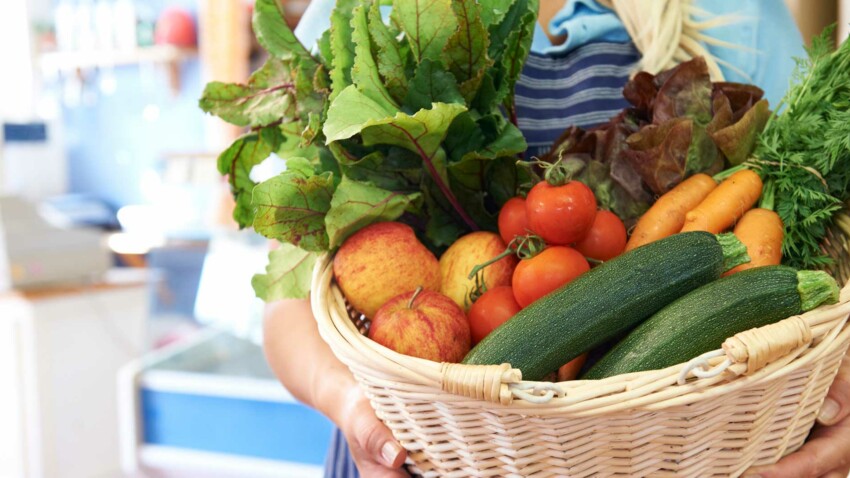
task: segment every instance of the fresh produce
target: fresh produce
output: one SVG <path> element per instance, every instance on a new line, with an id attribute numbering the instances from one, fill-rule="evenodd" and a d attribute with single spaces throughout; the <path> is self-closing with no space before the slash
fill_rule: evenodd
<path id="1" fill-rule="evenodd" d="M 593 224 L 597 210 L 596 198 L 590 188 L 578 181 L 570 181 L 564 184 L 551 184 L 545 180 L 538 183 L 530 190 L 526 199 L 528 226 L 536 234 L 543 238 L 547 243 L 555 245 L 565 245 L 574 243 L 584 238 Z"/>
<path id="2" fill-rule="evenodd" d="M 403 354 L 439 362 L 459 362 L 470 349 L 470 335 L 469 324 L 462 310 L 449 298 L 437 292 L 418 289 L 394 297 L 381 307 L 373 318 L 368 335 L 373 340 L 395 351 Z"/>
<path id="3" fill-rule="evenodd" d="M 674 235 L 623 254 L 594 268 L 571 282 L 529 305 L 481 341 L 464 359 L 465 364 L 495 364 L 508 363 L 521 370 L 525 380 L 537 380 L 583 353 L 632 328 L 662 308 L 685 294 L 719 278 L 723 272 L 747 260 L 746 247 L 731 234 L 713 235 L 702 231 Z"/>
<path id="4" fill-rule="evenodd" d="M 748 211 L 758 200 L 761 195 L 763 186 L 762 181 L 758 174 L 748 169 L 743 169 L 736 172 L 722 182 L 718 187 L 711 191 L 699 205 L 687 213 L 682 232 L 695 231 L 705 231 L 715 233 L 720 233 L 730 227 Z"/>
<path id="5" fill-rule="evenodd" d="M 518 260 L 510 254 L 484 268 L 481 277 L 471 279 L 467 276 L 476 265 L 484 263 L 502 254 L 507 247 L 497 233 L 479 231 L 465 235 L 453 243 L 440 259 L 441 292 L 456 302 L 461 308 L 466 309 L 471 302 L 469 296 L 476 288 L 487 289 L 511 284 L 512 276 Z"/>
<path id="6" fill-rule="evenodd" d="M 503 241 L 508 245 L 518 236 L 526 235 L 530 232 L 528 224 L 525 199 L 520 197 L 514 197 L 507 201 L 502 207 L 498 216 L 498 229 Z"/>
<path id="7" fill-rule="evenodd" d="M 557 381 L 566 381 L 575 379 L 579 374 L 587 358 L 588 354 L 584 353 L 559 368 L 557 374 Z"/>
<path id="8" fill-rule="evenodd" d="M 582 181 L 594 191 L 601 208 L 614 212 L 629 226 L 652 205 L 654 197 L 663 195 L 689 176 L 702 172 L 712 175 L 722 171 L 726 164 L 738 165 L 751 156 L 759 133 L 763 128 L 770 114 L 766 100 L 762 99 L 762 91 L 756 86 L 724 82 L 712 84 L 704 58 L 696 58 L 654 75 L 640 71 L 624 86 L 623 95 L 631 105 L 606 123 L 588 131 L 573 126 L 566 130 L 543 160 L 552 163 L 560 160 L 572 163 L 573 179 Z"/>
<path id="9" fill-rule="evenodd" d="M 783 253 L 784 263 L 797 268 L 818 268 L 831 262 L 821 248 L 826 233 L 836 214 L 850 197 L 850 83 L 850 42 L 844 41 L 836 51 L 832 28 L 828 28 L 819 38 L 814 39 L 808 51 L 808 58 L 799 61 L 792 85 L 762 134 L 758 138 L 758 145 L 753 157 L 746 165 L 758 171 L 766 185 L 765 195 L 774 197 L 773 204 L 767 206 L 778 213 L 784 225 Z"/>
<path id="10" fill-rule="evenodd" d="M 525 307 L 546 295 L 570 282 L 590 270 L 590 265 L 581 253 L 572 248 L 564 246 L 551 246 L 531 258 L 521 260 L 516 267 L 512 279 L 513 292 L 517 302 L 521 307 Z"/>
<path id="11" fill-rule="evenodd" d="M 607 261 L 621 254 L 625 250 L 627 239 L 627 235 L 625 227 L 622 221 L 616 215 L 609 211 L 602 210 L 597 212 L 594 222 L 585 238 L 575 244 L 575 248 L 586 257 L 600 261 Z"/>
<path id="12" fill-rule="evenodd" d="M 752 261 L 738 266 L 725 273 L 728 275 L 755 267 L 780 264 L 781 258 L 783 235 L 783 224 L 778 214 L 771 210 L 756 208 L 747 212 L 735 226 L 734 233 L 747 247 L 748 253 Z"/>
<path id="13" fill-rule="evenodd" d="M 686 214 L 700 204 L 718 184 L 707 174 L 697 173 L 687 179 L 659 198 L 638 221 L 626 246 L 626 251 L 680 232 L 685 223 Z"/>
<path id="14" fill-rule="evenodd" d="M 333 264 L 334 275 L 341 290 L 354 308 L 371 319 L 380 307 L 391 298 L 400 294 L 412 291 L 420 286 L 432 291 L 440 291 L 440 266 L 434 254 L 418 241 L 411 226 L 396 222 L 385 222 L 374 224 L 361 229 L 345 241 L 335 256 Z"/>
<path id="15" fill-rule="evenodd" d="M 477 299 L 469 309 L 469 321 L 473 346 L 478 343 L 492 331 L 512 317 L 521 310 L 514 296 L 513 289 L 509 286 L 498 286 L 488 290 Z"/>
<path id="16" fill-rule="evenodd" d="M 298 246 L 274 255 L 261 282 L 274 284 L 256 291 L 266 300 L 306 296 L 311 276 L 305 268 L 290 266 L 337 248 L 352 233 L 374 222 L 402 221 L 415 228 L 421 241 L 438 253 L 464 234 L 478 230 L 496 231 L 498 208 L 531 179 L 527 172 L 516 164 L 527 145 L 515 123 L 514 86 L 530 49 L 539 0 L 499 1 L 393 0 L 390 20 L 382 19 L 379 0 L 338 0 L 330 18 L 331 27 L 322 35 L 314 52 L 300 44 L 286 23 L 278 0 L 256 0 L 252 22 L 259 44 L 269 52 L 268 61 L 243 84 L 208 83 L 200 101 L 200 108 L 248 131 L 218 157 L 218 170 L 226 176 L 236 201 L 234 217 L 241 227 L 252 227 L 264 237 Z M 251 178 L 251 170 L 273 153 L 287 160 L 287 171 L 258 185 Z"/>
<path id="17" fill-rule="evenodd" d="M 839 290 L 835 280 L 823 271 L 800 271 L 784 266 L 767 266 L 741 272 L 708 284 L 686 295 L 666 306 L 640 325 L 590 369 L 583 379 L 598 379 L 626 373 L 664 368 L 687 361 L 706 352 L 719 348 L 725 339 L 739 332 L 773 323 L 823 304 L 837 302 Z"/>

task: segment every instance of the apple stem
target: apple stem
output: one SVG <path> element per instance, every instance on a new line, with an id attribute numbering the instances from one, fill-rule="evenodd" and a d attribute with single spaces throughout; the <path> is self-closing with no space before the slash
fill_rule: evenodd
<path id="1" fill-rule="evenodd" d="M 424 290 L 423 286 L 419 286 L 415 291 L 412 296 L 408 303 L 407 309 L 413 309 L 413 306 L 414 302 L 420 293 Z"/>

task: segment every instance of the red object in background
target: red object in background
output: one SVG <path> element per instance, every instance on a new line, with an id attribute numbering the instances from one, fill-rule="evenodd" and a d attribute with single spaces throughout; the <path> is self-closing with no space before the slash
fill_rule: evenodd
<path id="1" fill-rule="evenodd" d="M 196 30 L 194 20 L 190 13 L 184 9 L 173 7 L 169 7 L 162 11 L 156 23 L 154 40 L 156 44 L 166 44 L 186 48 L 195 47 L 197 42 Z"/>

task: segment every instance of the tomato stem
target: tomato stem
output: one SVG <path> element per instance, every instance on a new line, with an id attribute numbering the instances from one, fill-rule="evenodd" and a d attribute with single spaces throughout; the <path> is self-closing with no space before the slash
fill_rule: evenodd
<path id="1" fill-rule="evenodd" d="M 472 280 L 480 272 L 487 267 L 508 256 L 515 255 L 522 260 L 532 258 L 544 250 L 546 245 L 544 240 L 539 236 L 532 234 L 528 234 L 524 236 L 517 236 L 511 241 L 503 252 L 493 258 L 482 264 L 476 265 L 468 275 L 468 279 Z"/>

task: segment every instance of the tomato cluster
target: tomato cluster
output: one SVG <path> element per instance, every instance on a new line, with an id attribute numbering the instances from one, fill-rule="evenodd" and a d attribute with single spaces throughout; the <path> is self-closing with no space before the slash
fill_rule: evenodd
<path id="1" fill-rule="evenodd" d="M 531 234 L 541 237 L 546 244 L 545 249 L 533 256 L 521 260 L 514 271 L 511 286 L 496 287 L 485 292 L 471 307 L 469 313 L 473 343 L 477 343 L 493 330 L 528 305 L 586 272 L 591 268 L 588 258 L 593 262 L 607 261 L 622 253 L 626 247 L 627 236 L 624 224 L 615 214 L 605 210 L 597 210 L 596 196 L 589 187 L 578 181 L 570 181 L 558 187 L 543 181 L 534 186 L 525 199 L 516 196 L 505 203 L 498 216 L 499 234 L 508 245 L 516 238 Z"/>

